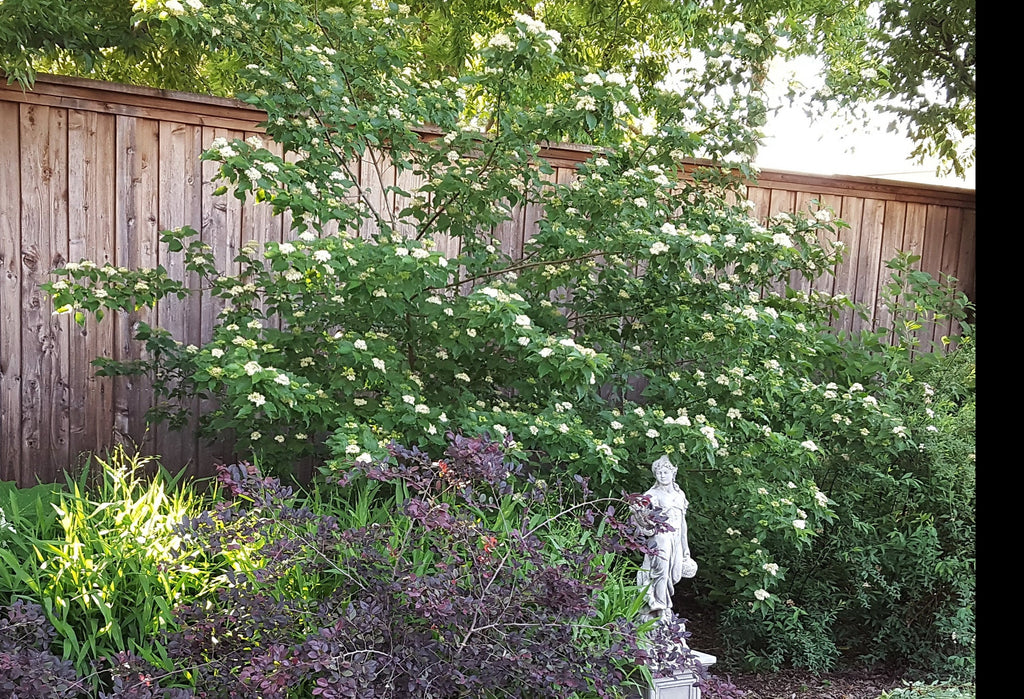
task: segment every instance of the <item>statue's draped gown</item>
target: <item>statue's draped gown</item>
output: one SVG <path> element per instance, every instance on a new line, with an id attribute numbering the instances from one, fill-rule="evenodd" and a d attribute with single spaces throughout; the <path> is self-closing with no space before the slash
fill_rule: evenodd
<path id="1" fill-rule="evenodd" d="M 658 556 L 647 555 L 637 577 L 638 586 L 650 585 L 646 594 L 646 603 L 650 614 L 655 615 L 671 608 L 674 585 L 683 577 L 683 563 L 689 556 L 684 547 L 683 535 L 684 519 L 688 506 L 688 502 L 683 492 L 678 490 L 667 491 L 656 488 L 652 488 L 645 493 L 651 497 L 652 506 L 660 508 L 667 518 L 667 523 L 673 529 L 655 534 L 648 540 L 658 548 Z"/>

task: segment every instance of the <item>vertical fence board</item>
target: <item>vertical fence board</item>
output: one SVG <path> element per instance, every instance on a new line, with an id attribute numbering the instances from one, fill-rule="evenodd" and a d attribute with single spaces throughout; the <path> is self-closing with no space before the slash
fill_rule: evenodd
<path id="1" fill-rule="evenodd" d="M 825 270 L 812 282 L 811 288 L 815 291 L 832 295 L 835 291 L 835 284 L 838 265 L 834 265 L 831 269 Z M 835 217 L 839 218 L 842 205 L 842 196 L 827 193 L 818 198 L 822 206 L 831 209 Z M 819 241 L 829 249 L 840 239 L 841 233 L 824 232 L 819 232 Z"/>
<path id="2" fill-rule="evenodd" d="M 539 227 L 539 221 L 544 217 L 544 209 L 543 205 L 534 201 L 530 201 L 525 204 L 523 212 L 523 250 L 521 250 L 521 257 L 527 243 L 537 234 Z M 555 173 L 546 174 L 542 173 L 539 178 L 546 184 L 542 185 L 545 191 L 550 190 L 556 180 Z"/>
<path id="3" fill-rule="evenodd" d="M 360 165 L 360 185 L 363 190 L 364 199 L 377 214 L 388 224 L 393 220 L 390 214 L 394 201 L 394 192 L 389 192 L 385 189 L 396 184 L 396 170 L 388 155 L 376 149 L 368 148 L 364 153 Z M 375 217 L 371 215 L 365 220 L 360 228 L 360 236 L 364 238 L 371 238 L 379 232 L 379 226 Z"/>
<path id="4" fill-rule="evenodd" d="M 521 258 L 524 238 L 524 219 L 522 206 L 516 206 L 509 210 L 510 218 L 492 227 L 491 232 L 492 239 L 496 242 L 502 253 L 512 259 Z M 507 207 L 509 202 L 503 201 L 500 206 Z"/>
<path id="5" fill-rule="evenodd" d="M 460 236 L 453 236 L 447 233 L 439 233 L 432 231 L 427 235 L 433 242 L 435 249 L 447 258 L 455 258 L 460 254 L 462 241 Z M 430 191 L 428 199 L 431 214 L 435 211 L 433 207 L 437 205 L 436 193 Z M 464 272 L 464 267 L 457 270 L 453 270 L 453 275 L 462 275 Z M 420 231 L 417 235 L 424 235 L 427 231 Z"/>
<path id="6" fill-rule="evenodd" d="M 400 235 L 406 238 L 414 238 L 418 232 L 417 221 L 410 216 L 401 217 L 400 213 L 406 208 L 411 206 L 425 180 L 424 176 L 416 174 L 410 167 L 397 170 L 395 186 L 409 195 L 408 197 L 397 192 L 393 196 L 392 215 Z"/>
<path id="7" fill-rule="evenodd" d="M 890 201 L 885 204 L 880 250 L 878 287 L 879 293 L 876 299 L 873 315 L 875 328 L 890 328 L 887 336 L 890 340 L 895 337 L 896 330 L 893 326 L 894 317 L 891 310 L 884 300 L 888 295 L 884 290 L 890 284 L 892 271 L 885 265 L 902 249 L 903 245 L 906 214 L 906 204 L 901 202 L 894 202 Z M 900 303 L 900 296 L 895 299 L 891 299 L 889 303 Z"/>
<path id="8" fill-rule="evenodd" d="M 958 281 L 956 289 L 967 294 L 973 304 L 977 280 L 977 239 L 975 233 L 977 226 L 977 212 L 972 209 L 962 209 L 961 219 L 962 223 L 959 229 L 959 240 L 961 244 L 959 248 L 959 256 L 956 263 L 956 277 Z M 950 332 L 959 335 L 958 327 L 951 327 Z"/>
<path id="9" fill-rule="evenodd" d="M 70 217 L 68 235 L 68 262 L 82 261 L 89 254 L 86 223 L 92 203 L 86 190 L 89 183 L 88 169 L 95 160 L 94 154 L 96 114 L 79 110 L 70 110 L 68 117 L 68 211 L 77 212 Z M 69 333 L 69 450 L 73 454 L 91 450 L 89 430 L 90 422 L 85 406 L 88 393 L 88 368 L 87 344 L 89 329 L 84 325 L 72 324 Z"/>
<path id="10" fill-rule="evenodd" d="M 22 244 L 21 311 L 22 393 L 21 414 L 22 472 L 20 481 L 30 481 L 35 478 L 45 481 L 55 481 L 57 474 L 56 460 L 67 464 L 67 340 L 66 317 L 53 316 L 50 299 L 38 286 L 51 278 L 50 271 L 67 260 L 67 110 L 23 104 L 21 111 L 21 169 L 22 233 L 30 242 Z"/>
<path id="11" fill-rule="evenodd" d="M 205 160 L 202 164 L 202 209 L 201 240 L 212 247 L 209 251 L 213 258 L 216 268 L 230 275 L 238 274 L 238 264 L 232 260 L 237 256 L 241 232 L 241 203 L 230 192 L 216 197 L 213 192 L 219 185 L 219 163 Z M 227 460 L 230 455 L 233 435 L 226 434 L 211 442 L 201 438 L 197 450 L 197 468 L 201 473 L 208 474 L 211 466 L 216 460 Z M 212 296 L 208 290 L 201 293 L 201 339 L 203 343 L 208 342 L 212 337 L 217 318 L 225 306 L 224 300 Z M 215 138 L 233 139 L 243 137 L 243 132 L 218 128 L 204 128 L 202 134 L 202 148 L 209 148 Z M 211 402 L 203 399 L 200 403 L 200 415 L 207 413 L 212 407 Z"/>
<path id="12" fill-rule="evenodd" d="M 941 277 L 945 225 L 948 207 L 936 205 L 927 205 L 926 209 L 924 227 L 924 243 L 922 247 L 921 269 L 927 272 L 937 279 Z M 930 335 L 921 341 L 926 344 L 932 344 L 938 341 L 942 334 L 936 324 L 932 326 Z"/>
<path id="13" fill-rule="evenodd" d="M 906 207 L 906 217 L 904 227 L 904 235 L 902 247 L 904 251 L 922 258 L 912 265 L 915 270 L 922 270 L 924 238 L 924 226 L 927 214 L 925 204 L 908 203 Z M 926 324 L 921 329 L 910 332 L 919 344 L 919 350 L 928 351 L 930 342 L 931 332 Z M 918 320 L 929 321 L 931 318 L 918 318 Z"/>
<path id="14" fill-rule="evenodd" d="M 857 197 L 848 196 L 843 198 L 839 216 L 850 227 L 839 229 L 839 239 L 845 246 L 844 262 L 836 270 L 835 291 L 844 293 L 850 301 L 854 301 L 859 269 L 859 248 L 863 217 L 864 199 Z M 854 323 L 856 319 L 856 310 L 844 309 L 840 314 L 837 325 L 837 329 L 848 334 L 853 332 Z"/>
<path id="15" fill-rule="evenodd" d="M 114 263 L 115 169 L 114 149 L 115 139 L 115 117 L 82 110 L 71 110 L 69 117 L 69 261 L 89 260 L 101 267 Z M 112 356 L 114 320 L 111 316 L 99 323 L 87 315 L 84 325 L 73 324 L 70 331 L 71 379 L 71 455 L 76 458 L 83 454 L 101 452 L 112 445 L 113 425 L 113 378 L 97 376 L 92 361 L 97 358 L 108 358 Z"/>
<path id="16" fill-rule="evenodd" d="M 748 200 L 754 205 L 750 212 L 750 216 L 757 221 L 764 223 L 767 219 L 769 215 L 769 207 L 771 190 L 761 187 L 752 186 L 748 187 L 747 196 Z"/>
<path id="17" fill-rule="evenodd" d="M 117 265 L 130 268 L 154 268 L 158 264 L 159 160 L 159 122 L 154 120 L 117 117 L 117 142 L 118 166 L 116 179 L 117 207 L 115 222 Z M 155 433 L 148 428 L 146 412 L 153 406 L 152 382 L 148 376 L 131 376 L 115 382 L 115 409 L 119 441 L 133 448 L 137 447 L 144 453 L 153 454 L 155 445 Z M 126 314 L 119 314 L 116 338 L 115 358 L 131 361 L 147 359 L 144 348 L 132 339 L 142 322 L 153 326 L 157 319 L 154 309 L 145 306 Z"/>
<path id="18" fill-rule="evenodd" d="M 45 409 L 49 412 L 49 431 L 46 437 L 49 441 L 44 458 L 48 459 L 50 471 L 45 478 L 56 480 L 70 462 L 69 407 L 70 394 L 69 359 L 70 325 L 71 317 L 67 314 L 55 314 L 52 301 L 47 294 L 39 290 L 47 335 L 52 345 L 51 375 L 47 377 Z M 50 224 L 49 255 L 41 260 L 45 263 L 39 271 L 44 281 L 54 281 L 53 270 L 67 263 L 69 251 L 68 130 L 68 110 L 52 109 L 50 115 L 50 183 L 49 192 Z"/>
<path id="19" fill-rule="evenodd" d="M 41 461 L 42 445 L 41 438 L 47 426 L 41 425 L 41 388 L 40 383 L 48 353 L 46 347 L 41 343 L 42 311 L 39 307 L 40 300 L 36 288 L 40 280 L 38 270 L 40 256 L 46 254 L 45 246 L 49 237 L 49 216 L 48 187 L 43 178 L 43 171 L 49 158 L 49 108 L 23 104 L 21 111 L 21 151 L 22 253 L 20 262 L 21 270 L 21 345 L 19 351 L 22 357 L 21 412 L 17 417 L 21 424 L 21 444 L 23 472 L 19 475 L 19 481 L 28 482 L 29 468 L 42 479 L 48 470 Z"/>
<path id="20" fill-rule="evenodd" d="M 876 199 L 865 199 L 858 253 L 858 272 L 854 300 L 866 309 L 869 315 L 876 305 L 879 286 L 884 277 L 880 268 L 885 209 L 885 201 Z M 870 317 L 866 320 L 854 318 L 854 333 L 863 330 L 872 330 L 875 326 Z"/>
<path id="21" fill-rule="evenodd" d="M 282 220 L 280 216 L 274 216 L 272 205 L 268 202 L 257 203 L 251 193 L 247 197 L 241 209 L 241 242 L 243 246 L 247 243 L 254 242 L 257 246 L 257 259 L 265 264 L 264 252 L 268 242 L 282 243 Z M 264 322 L 264 327 L 281 327 L 276 320 L 272 323 Z M 261 302 L 256 305 L 262 313 L 266 311 L 265 303 Z M 256 134 L 246 134 L 247 139 L 258 135 Z"/>
<path id="22" fill-rule="evenodd" d="M 200 172 L 201 127 L 162 121 L 159 136 L 159 215 L 157 227 L 160 231 L 177 229 L 187 225 L 199 231 L 202 224 L 202 184 Z M 168 244 L 160 242 L 157 249 L 158 263 L 166 269 L 169 277 L 197 291 L 186 299 L 166 298 L 158 304 L 157 313 L 160 326 L 168 330 L 175 339 L 188 345 L 201 346 L 200 327 L 195 320 L 199 314 L 198 275 L 185 269 L 184 253 L 171 253 Z M 196 475 L 195 455 L 197 444 L 195 436 L 198 401 L 194 398 L 183 401 L 173 408 L 189 412 L 188 421 L 182 430 L 174 431 L 164 422 L 156 426 L 156 451 L 164 465 L 175 470 L 184 468 L 189 476 Z"/>
<path id="23" fill-rule="evenodd" d="M 964 293 L 972 303 L 976 303 L 976 211 L 972 209 L 960 209 L 961 215 L 961 225 L 959 229 L 959 238 L 960 242 L 956 276 L 958 281 L 956 287 L 957 291 Z M 959 322 L 950 319 L 946 324 L 947 329 L 945 334 L 951 336 L 960 336 L 962 332 Z M 973 314 L 968 319 L 973 322 Z M 941 341 L 941 335 L 936 341 Z"/>
<path id="24" fill-rule="evenodd" d="M 811 204 L 812 201 L 819 199 L 818 193 L 803 191 L 797 191 L 794 196 L 794 207 L 793 211 L 807 215 L 811 209 L 816 209 Z M 803 274 L 795 271 L 790 273 L 790 285 L 794 290 L 805 293 L 810 293 L 814 280 L 808 278 Z"/>
<path id="25" fill-rule="evenodd" d="M 961 247 L 964 242 L 960 238 L 963 219 L 963 210 L 958 208 L 950 208 L 947 213 L 942 252 L 942 269 L 947 274 L 960 280 L 959 264 L 961 257 Z M 953 327 L 951 320 L 936 325 L 936 339 L 941 341 L 942 336 L 951 334 Z"/>
<path id="26" fill-rule="evenodd" d="M 21 393 L 22 376 L 21 331 L 21 242 L 23 233 L 21 207 L 21 165 L 20 112 L 18 103 L 0 101 L 0 133 L 5 134 L 0 140 L 0 480 L 18 481 L 27 485 L 29 480 L 22 480 Z M 24 472 L 31 477 L 31 465 Z"/>
<path id="27" fill-rule="evenodd" d="M 769 197 L 768 209 L 766 215 L 769 219 L 778 214 L 794 211 L 795 203 L 795 193 L 787 190 L 771 190 Z M 785 298 L 787 283 L 792 283 L 792 279 L 788 281 L 781 280 L 772 285 L 769 291 L 773 292 Z"/>

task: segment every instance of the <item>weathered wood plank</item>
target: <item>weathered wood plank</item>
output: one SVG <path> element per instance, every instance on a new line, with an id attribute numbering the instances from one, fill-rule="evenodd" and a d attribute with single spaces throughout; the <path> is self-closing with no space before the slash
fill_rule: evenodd
<path id="1" fill-rule="evenodd" d="M 747 199 L 754 205 L 749 215 L 754 219 L 763 223 L 765 222 L 769 214 L 769 207 L 771 190 L 761 187 L 750 186 L 747 190 Z"/>
<path id="2" fill-rule="evenodd" d="M 976 303 L 976 211 L 972 209 L 961 209 L 960 244 L 957 267 L 958 291 L 964 292 L 972 303 Z M 947 334 L 951 336 L 961 336 L 962 330 L 958 323 L 951 319 L 948 324 Z M 973 322 L 973 316 L 969 319 Z"/>
<path id="3" fill-rule="evenodd" d="M 199 127 L 179 123 L 161 122 L 159 136 L 159 206 L 157 227 L 160 231 L 177 229 L 187 225 L 199 231 L 202 223 L 201 177 L 200 173 L 201 131 Z M 198 402 L 195 398 L 179 403 L 174 409 L 187 411 L 191 416 L 182 431 L 171 430 L 166 422 L 155 425 L 155 450 L 166 467 L 173 470 L 184 469 L 189 476 L 195 475 L 195 454 L 197 446 L 195 435 Z M 159 303 L 156 312 L 159 325 L 170 332 L 175 339 L 187 345 L 200 346 L 200 325 L 195 321 L 199 313 L 199 299 L 193 296 L 184 299 L 166 298 Z M 198 293 L 199 280 L 196 274 L 185 269 L 184 253 L 170 251 L 165 242 L 157 245 L 157 260 L 167 271 L 169 277 L 182 282 Z"/>
<path id="4" fill-rule="evenodd" d="M 831 269 L 825 270 L 815 279 L 811 285 L 812 290 L 830 295 L 835 292 L 835 282 L 838 265 L 834 265 Z M 842 205 L 842 198 L 836 195 L 827 194 L 817 197 L 823 208 L 831 209 L 834 217 L 838 218 Z M 832 249 L 833 245 L 840 240 L 840 232 L 832 233 L 824 231 L 819 231 L 819 242 L 828 249 Z"/>
<path id="5" fill-rule="evenodd" d="M 906 207 L 906 216 L 904 226 L 904 235 L 902 249 L 909 254 L 922 257 L 924 242 L 924 228 L 928 206 L 922 204 L 910 203 Z M 922 329 L 910 332 L 917 341 L 920 350 L 928 351 L 930 342 L 931 330 L 925 325 Z M 914 270 L 922 270 L 922 258 L 913 264 Z M 930 317 L 917 319 L 922 321 L 930 320 Z"/>
<path id="6" fill-rule="evenodd" d="M 117 117 L 117 141 L 118 167 L 116 180 L 117 208 L 115 220 L 117 266 L 132 269 L 155 267 L 158 263 L 159 137 L 159 121 Z M 131 376 L 120 382 L 115 379 L 115 407 L 118 437 L 123 443 L 140 448 L 144 453 L 153 454 L 155 450 L 155 433 L 148 429 L 146 414 L 153 404 L 151 380 L 144 376 Z M 115 358 L 132 361 L 148 358 L 143 347 L 132 339 L 142 322 L 153 326 L 157 320 L 155 310 L 145 306 L 129 313 L 118 315 Z"/>
<path id="7" fill-rule="evenodd" d="M 7 480 L 20 481 L 22 474 L 21 394 L 22 375 L 21 314 L 22 238 L 23 234 L 21 204 L 21 169 L 20 112 L 18 103 L 0 103 L 0 132 L 5 135 L 0 141 L 0 481 Z M 27 464 L 25 472 L 31 475 L 31 465 Z"/>
<path id="8" fill-rule="evenodd" d="M 525 224 L 522 205 L 509 208 L 510 218 L 491 227 L 491 236 L 503 254 L 512 259 L 519 259 L 522 255 L 524 236 L 524 226 Z M 507 207 L 509 202 L 505 201 L 501 204 Z"/>
<path id="9" fill-rule="evenodd" d="M 18 480 L 31 482 L 35 478 L 45 481 L 55 480 L 60 469 L 68 463 L 67 404 L 67 317 L 53 316 L 51 299 L 38 287 L 41 283 L 52 280 L 50 270 L 65 263 L 67 255 L 67 112 L 62 110 L 23 104 L 21 111 L 21 162 L 22 232 L 28 243 L 22 245 L 21 310 L 22 395 L 21 412 L 22 473 Z"/>
<path id="10" fill-rule="evenodd" d="M 544 208 L 542 204 L 531 200 L 524 205 L 523 210 L 523 239 L 519 257 L 522 257 L 523 248 L 527 242 L 535 236 L 538 231 L 539 221 L 544 217 Z M 542 173 L 539 178 L 547 184 L 543 185 L 544 190 L 549 190 L 556 180 L 556 174 L 553 172 L 548 174 Z"/>
<path id="11" fill-rule="evenodd" d="M 216 269 L 228 274 L 235 274 L 237 265 L 233 260 L 237 256 L 240 237 L 240 216 L 241 204 L 230 192 L 217 196 L 212 193 L 221 183 L 218 163 L 211 161 L 203 161 L 201 169 L 202 175 L 202 219 L 200 231 L 202 242 L 209 245 Z M 212 297 L 209 291 L 203 291 L 202 298 L 201 340 L 205 343 L 212 337 L 216 319 L 225 306 L 224 300 Z M 241 136 L 241 132 L 226 131 L 219 129 L 202 129 L 203 149 L 209 148 L 215 138 L 225 138 L 229 140 Z"/>
<path id="12" fill-rule="evenodd" d="M 890 284 L 893 271 L 888 268 L 886 263 L 894 258 L 903 249 L 906 203 L 889 201 L 885 203 L 881 238 L 879 275 L 878 284 L 879 293 L 876 299 L 873 316 L 875 329 L 889 328 L 888 338 L 891 342 L 896 336 L 895 319 L 888 303 L 902 301 L 902 296 L 886 301 L 885 287 Z"/>
<path id="13" fill-rule="evenodd" d="M 387 225 L 394 225 L 394 220 L 391 214 L 394 204 L 394 193 L 385 189 L 396 184 L 396 169 L 387 154 L 375 149 L 368 148 L 364 153 L 360 165 L 360 183 L 364 200 L 369 206 Z M 381 229 L 374 215 L 369 215 L 360 227 L 360 236 L 364 238 L 373 238 Z"/>
<path id="14" fill-rule="evenodd" d="M 817 206 L 812 206 L 812 202 L 818 200 L 820 195 L 815 192 L 805 191 L 796 191 L 794 194 L 794 211 L 808 216 L 812 210 L 816 210 Z M 807 293 L 811 292 L 813 279 L 810 279 L 801 273 L 795 271 L 790 273 L 789 283 L 791 288 L 799 292 Z"/>
<path id="15" fill-rule="evenodd" d="M 69 212 L 69 261 L 89 260 L 101 267 L 114 263 L 115 171 L 115 117 L 86 111 L 70 111 L 69 116 Z M 70 407 L 71 455 L 75 460 L 88 453 L 102 453 L 112 445 L 113 425 L 113 382 L 111 378 L 97 376 L 92 361 L 97 358 L 111 358 L 113 350 L 113 333 L 115 322 L 111 317 L 99 323 L 87 315 L 85 325 L 72 324 L 70 331 Z"/>
<path id="16" fill-rule="evenodd" d="M 45 337 L 40 337 L 43 323 L 37 286 L 40 281 L 38 271 L 41 256 L 46 254 L 45 246 L 49 236 L 48 186 L 43 182 L 43 172 L 49 158 L 48 147 L 49 108 L 22 104 L 20 124 L 21 148 L 20 158 L 22 214 L 21 218 L 22 246 L 20 265 L 21 269 L 21 345 L 18 351 L 22 358 L 21 385 L 21 413 L 17 418 L 20 422 L 22 466 L 25 470 L 19 474 L 19 482 L 29 481 L 33 476 L 45 477 L 47 470 L 40 457 L 43 451 L 42 437 L 47 426 L 42 425 L 42 399 L 40 382 L 47 356 Z"/>
<path id="17" fill-rule="evenodd" d="M 855 297 L 859 268 L 859 248 L 864 206 L 864 200 L 856 197 L 844 197 L 839 211 L 841 219 L 850 227 L 839 229 L 839 240 L 845 247 L 843 262 L 837 266 L 834 290 L 835 295 L 843 294 L 852 302 Z M 850 334 L 853 330 L 853 325 L 856 318 L 856 310 L 846 309 L 841 312 L 836 325 L 837 330 Z"/>
<path id="18" fill-rule="evenodd" d="M 418 233 L 418 222 L 411 216 L 400 217 L 401 212 L 412 205 L 414 199 L 418 196 L 422 196 L 419 192 L 420 187 L 424 184 L 425 178 L 421 175 L 416 174 L 413 169 L 405 168 L 397 170 L 395 186 L 408 194 L 408 197 L 395 192 L 393 202 L 392 215 L 400 235 L 406 238 L 415 238 Z"/>
<path id="19" fill-rule="evenodd" d="M 771 190 L 769 197 L 767 216 L 768 219 L 779 214 L 794 211 L 795 205 L 795 192 L 784 190 Z M 791 279 L 787 280 L 780 280 L 773 284 L 767 291 L 775 293 L 785 298 L 787 288 L 787 284 L 791 284 Z"/>
<path id="20" fill-rule="evenodd" d="M 51 472 L 45 478 L 56 480 L 71 462 L 69 427 L 69 341 L 71 317 L 67 314 L 55 315 L 52 301 L 47 294 L 40 291 L 47 333 L 52 340 L 53 353 L 50 373 L 44 391 L 47 396 L 46 409 L 49 413 L 48 453 Z M 52 271 L 67 262 L 69 251 L 68 132 L 68 114 L 66 110 L 51 110 L 49 126 L 50 150 L 50 204 L 49 256 L 45 258 L 46 265 L 40 269 L 44 281 L 54 281 Z"/>
<path id="21" fill-rule="evenodd" d="M 959 272 L 958 267 L 960 256 L 960 248 L 962 243 L 960 236 L 963 217 L 963 211 L 958 208 L 948 208 L 943 233 L 941 268 L 945 274 L 959 279 Z M 951 334 L 953 327 L 951 319 L 936 325 L 935 330 L 935 340 L 941 342 L 941 338 Z"/>
<path id="22" fill-rule="evenodd" d="M 248 243 L 255 243 L 257 247 L 257 260 L 266 263 L 263 254 L 268 242 L 282 243 L 282 220 L 280 216 L 274 216 L 272 206 L 267 202 L 256 203 L 254 198 L 250 193 L 241 207 L 241 245 L 244 246 Z M 265 303 L 261 302 L 256 305 L 261 311 L 265 312 Z M 252 133 L 248 133 L 244 135 L 248 139 L 258 135 Z M 269 327 L 270 323 L 264 321 L 264 325 Z M 273 325 L 279 326 L 275 319 Z M 269 145 L 264 141 L 264 146 Z"/>
<path id="23" fill-rule="evenodd" d="M 868 321 L 863 320 L 859 317 L 854 317 L 852 331 L 857 334 L 862 330 L 870 330 L 875 328 L 873 312 L 878 298 L 879 282 L 883 275 L 880 266 L 885 207 L 885 200 L 865 199 L 863 205 L 858 253 L 857 275 L 853 298 L 854 302 L 864 307 L 869 315 Z"/>
<path id="24" fill-rule="evenodd" d="M 222 183 L 219 179 L 219 163 L 211 161 L 202 161 L 202 209 L 201 240 L 210 246 L 209 253 L 213 258 L 216 269 L 230 275 L 237 274 L 239 264 L 233 261 L 238 254 L 241 226 L 241 203 L 229 192 L 216 197 L 213 192 Z M 234 436 L 226 434 L 211 442 L 202 438 L 198 445 L 196 466 L 200 474 L 211 475 L 215 460 L 230 460 Z M 225 306 L 224 300 L 212 296 L 209 291 L 202 291 L 201 298 L 200 338 L 203 343 L 210 341 L 219 315 Z M 243 137 L 243 132 L 203 128 L 202 143 L 204 149 L 209 148 L 215 138 L 224 138 L 230 140 Z M 200 403 L 200 418 L 212 408 L 212 403 L 203 399 Z"/>
<path id="25" fill-rule="evenodd" d="M 976 285 L 976 211 L 972 209 L 961 209 L 960 248 L 957 266 L 958 289 L 968 295 L 974 301 L 974 292 Z"/>

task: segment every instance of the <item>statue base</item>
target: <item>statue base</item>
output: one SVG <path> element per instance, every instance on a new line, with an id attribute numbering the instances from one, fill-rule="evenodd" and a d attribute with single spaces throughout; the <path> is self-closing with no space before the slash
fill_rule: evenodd
<path id="1" fill-rule="evenodd" d="M 645 693 L 641 693 L 641 699 L 701 699 L 701 691 L 697 684 L 698 680 L 696 672 L 691 669 L 686 669 L 670 677 L 652 679 L 652 686 L 648 687 Z M 718 661 L 715 656 L 691 649 L 692 658 L 706 668 Z"/>

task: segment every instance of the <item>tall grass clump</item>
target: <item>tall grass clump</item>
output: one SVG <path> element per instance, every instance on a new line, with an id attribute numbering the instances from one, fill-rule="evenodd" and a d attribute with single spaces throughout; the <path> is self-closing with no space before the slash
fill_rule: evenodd
<path id="1" fill-rule="evenodd" d="M 185 545 L 177 530 L 184 520 L 201 512 L 207 504 L 202 494 L 160 469 L 154 469 L 155 459 L 117 447 L 105 457 L 96 457 L 80 478 L 67 480 L 65 487 L 41 487 L 24 492 L 8 491 L 3 507 L 7 524 L 0 540 L 0 607 L 26 601 L 39 605 L 55 632 L 53 651 L 94 687 L 100 684 L 97 661 L 129 651 L 158 664 L 166 664 L 160 634 L 175 626 L 174 608 L 185 601 L 203 597 L 211 587 L 208 573 L 194 566 L 194 551 Z"/>

